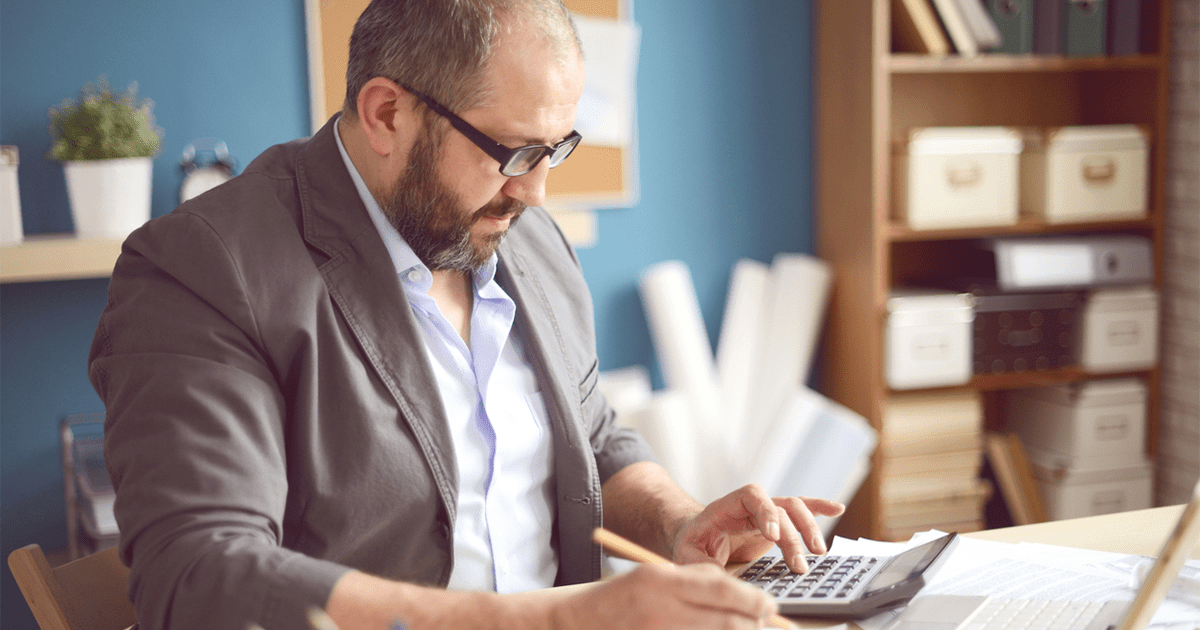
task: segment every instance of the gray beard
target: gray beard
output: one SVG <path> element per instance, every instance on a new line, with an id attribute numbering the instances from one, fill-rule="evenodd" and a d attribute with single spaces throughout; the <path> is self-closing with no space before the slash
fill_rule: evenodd
<path id="1" fill-rule="evenodd" d="M 470 228 L 484 216 L 503 216 L 513 212 L 509 227 L 515 223 L 526 207 L 521 202 L 507 197 L 472 212 L 462 211 L 463 204 L 456 194 L 439 181 L 434 167 L 438 153 L 437 143 L 430 132 L 421 134 L 412 148 L 406 168 L 392 190 L 379 202 L 383 213 L 424 264 L 432 271 L 447 270 L 473 272 L 485 265 L 500 244 L 507 231 L 489 235 L 484 243 L 477 247 L 471 241 Z"/>

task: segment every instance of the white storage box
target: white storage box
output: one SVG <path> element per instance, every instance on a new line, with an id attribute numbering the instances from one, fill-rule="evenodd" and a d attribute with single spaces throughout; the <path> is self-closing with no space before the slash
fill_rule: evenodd
<path id="1" fill-rule="evenodd" d="M 924 229 L 1008 225 L 1015 224 L 1019 217 L 1018 190 L 1018 159 L 1022 146 L 1021 133 L 1007 127 L 931 127 L 912 130 L 906 144 L 896 147 L 894 158 L 893 189 L 894 215 L 914 229 Z"/>
<path id="2" fill-rule="evenodd" d="M 1148 201 L 1148 142 L 1146 132 L 1136 125 L 1095 125 L 1052 128 L 1044 132 L 1032 130 L 1025 132 L 1020 179 L 1022 212 L 1038 217 L 1049 223 L 1059 223 L 1137 218 L 1146 216 Z"/>
<path id="3" fill-rule="evenodd" d="M 0 146 L 0 245 L 9 245 L 18 243 L 23 240 L 23 230 L 18 181 L 19 152 L 17 146 Z"/>
<path id="4" fill-rule="evenodd" d="M 1024 446 L 1045 466 L 1058 469 L 1092 469 L 1137 465 L 1143 461 L 1146 442 L 1146 386 L 1140 379 L 1128 378 L 1085 382 L 1012 391 L 1008 393 L 1007 425 L 1019 435 Z"/>
<path id="5" fill-rule="evenodd" d="M 1048 518 L 1055 520 L 1067 519 L 1149 508 L 1152 503 L 1152 464 L 1144 459 L 1136 465 L 1105 469 L 1066 469 L 1045 467 L 1030 452 L 1030 460 Z"/>
<path id="6" fill-rule="evenodd" d="M 1159 305 L 1157 291 L 1149 286 L 1101 288 L 1090 292 L 1082 309 L 1079 353 L 1079 364 L 1091 372 L 1110 372 L 1149 369 L 1157 362 Z"/>
<path id="7" fill-rule="evenodd" d="M 898 289 L 892 293 L 887 303 L 888 316 L 886 328 L 885 371 L 888 384 L 894 389 L 906 389 L 961 384 L 969 381 L 972 375 L 971 354 L 971 327 L 974 318 L 970 294 Z"/>

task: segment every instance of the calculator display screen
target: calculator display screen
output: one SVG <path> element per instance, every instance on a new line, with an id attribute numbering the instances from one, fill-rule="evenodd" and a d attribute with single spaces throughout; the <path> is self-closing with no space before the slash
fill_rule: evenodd
<path id="1" fill-rule="evenodd" d="M 895 556 L 882 566 L 865 589 L 865 595 L 891 587 L 922 573 L 938 556 L 944 549 L 952 537 L 947 535 L 913 548 Z"/>

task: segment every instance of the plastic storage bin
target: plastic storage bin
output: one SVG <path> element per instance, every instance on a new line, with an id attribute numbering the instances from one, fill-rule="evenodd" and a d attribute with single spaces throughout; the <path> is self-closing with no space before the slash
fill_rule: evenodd
<path id="1" fill-rule="evenodd" d="M 1003 127 L 931 127 L 914 129 L 904 144 L 896 143 L 894 159 L 895 169 L 893 176 L 895 216 L 915 229 L 1008 225 L 1015 224 L 1019 219 L 1018 188 L 1018 159 L 1022 146 L 1021 134 L 1014 129 Z"/>
<path id="2" fill-rule="evenodd" d="M 969 381 L 972 375 L 971 362 L 971 326 L 973 315 L 970 294 L 949 292 L 899 289 L 892 292 L 887 304 L 888 316 L 886 331 L 885 371 L 888 384 L 894 389 L 907 389 L 961 384 Z"/>
<path id="3" fill-rule="evenodd" d="M 1148 142 L 1146 132 L 1136 125 L 1096 125 L 1053 128 L 1045 131 L 1027 129 L 1024 133 L 1024 152 L 1021 157 L 1020 182 L 1022 212 L 1055 223 L 1137 218 L 1146 216 L 1148 201 Z"/>

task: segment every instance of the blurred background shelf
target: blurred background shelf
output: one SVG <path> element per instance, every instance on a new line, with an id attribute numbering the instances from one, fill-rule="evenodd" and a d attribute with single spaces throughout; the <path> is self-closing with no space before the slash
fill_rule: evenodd
<path id="1" fill-rule="evenodd" d="M 28 282 L 109 277 L 120 252 L 122 241 L 117 239 L 79 239 L 72 234 L 28 235 L 22 243 L 0 247 L 0 283 Z"/>

